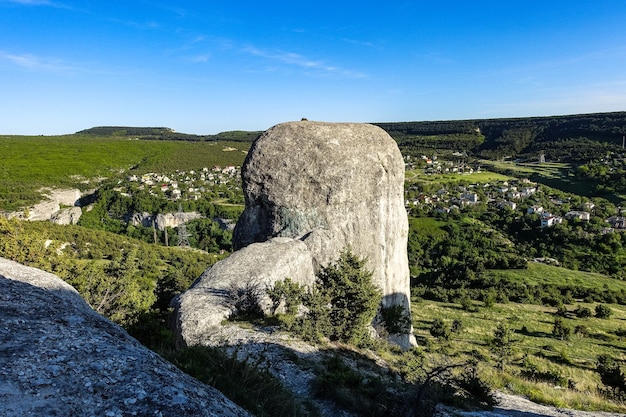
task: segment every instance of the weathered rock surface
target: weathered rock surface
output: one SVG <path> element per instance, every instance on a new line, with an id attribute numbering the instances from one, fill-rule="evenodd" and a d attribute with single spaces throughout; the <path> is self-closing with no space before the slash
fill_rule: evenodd
<path id="1" fill-rule="evenodd" d="M 158 230 L 165 230 L 166 227 L 175 228 L 182 224 L 202 217 L 201 213 L 193 212 L 183 212 L 160 214 L 154 216 L 149 213 L 143 212 L 145 213 L 134 213 L 126 220 L 133 225 L 140 225 L 144 227 L 152 227 L 153 223 Z"/>
<path id="2" fill-rule="evenodd" d="M 190 289 L 175 299 L 173 303 L 176 310 L 176 329 L 177 343 L 181 346 L 204 344 L 220 325 L 222 321 L 234 312 L 229 293 L 236 287 L 247 289 L 251 291 L 264 290 L 278 281 L 287 278 L 304 285 L 315 280 L 312 256 L 302 241 L 286 238 L 276 238 L 266 242 L 252 244 L 217 263 L 203 273 Z M 261 306 L 268 311 L 271 305 L 269 298 L 265 297 L 260 300 Z"/>
<path id="3" fill-rule="evenodd" d="M 264 133 L 252 145 L 242 170 L 246 207 L 234 230 L 234 247 L 240 250 L 205 273 L 176 304 L 177 332 L 183 344 L 197 344 L 212 331 L 211 327 L 224 319 L 228 311 L 215 307 L 224 296 L 220 290 L 235 285 L 243 287 L 256 280 L 262 270 L 264 285 L 287 277 L 305 284 L 312 284 L 311 263 L 314 271 L 336 259 L 344 248 L 349 247 L 356 255 L 367 258 L 366 267 L 373 272 L 373 282 L 383 290 L 383 306 L 401 305 L 409 313 L 410 288 L 407 249 L 408 224 L 403 195 L 404 179 L 404 162 L 396 143 L 384 130 L 369 124 L 329 123 L 303 121 L 277 125 Z M 276 261 L 292 255 L 284 251 L 285 241 L 274 238 L 286 238 L 303 244 L 308 254 L 292 260 L 303 264 L 286 269 L 274 267 Z M 407 347 L 415 342 L 409 333 L 393 338 L 398 344 Z M 260 242 L 266 242 L 261 253 L 258 249 L 242 250 L 255 247 Z M 251 253 L 255 253 L 253 262 L 244 261 Z"/>
<path id="4" fill-rule="evenodd" d="M 17 218 L 21 220 L 38 221 L 42 221 L 51 220 L 60 210 L 61 205 L 68 206 L 78 206 L 81 196 L 81 192 L 77 189 L 43 189 L 43 194 L 47 199 L 23 210 L 4 214 L 8 218 Z"/>
<path id="5" fill-rule="evenodd" d="M 80 207 L 69 207 L 71 208 L 62 209 L 53 214 L 50 218 L 50 221 L 53 223 L 63 225 L 74 225 L 78 223 L 82 214 L 82 211 Z"/>
<path id="6" fill-rule="evenodd" d="M 245 412 L 213 388 L 201 384 L 141 345 L 118 326 L 95 313 L 79 296 L 75 290 L 54 275 L 0 258 L 0 393 L 1 415 L 8 417 L 27 416 L 129 416 L 133 415 L 166 416 L 248 416 Z"/>

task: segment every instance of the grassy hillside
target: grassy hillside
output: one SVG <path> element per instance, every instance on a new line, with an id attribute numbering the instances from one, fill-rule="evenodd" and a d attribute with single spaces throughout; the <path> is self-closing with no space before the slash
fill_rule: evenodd
<path id="1" fill-rule="evenodd" d="M 608 290 L 617 292 L 626 291 L 626 282 L 612 278 L 602 274 L 582 271 L 577 271 L 545 264 L 530 262 L 527 269 L 491 270 L 486 270 L 485 275 L 487 279 L 493 279 L 497 281 L 504 281 L 523 284 L 531 286 L 546 285 L 561 287 L 604 288 Z"/>
<path id="2" fill-rule="evenodd" d="M 607 354 L 619 361 L 626 359 L 623 353 L 626 348 L 625 330 L 626 310 L 625 306 L 609 305 L 613 314 L 611 320 L 596 318 L 577 318 L 572 312 L 575 306 L 568 306 L 570 312 L 563 320 L 564 326 L 570 329 L 570 336 L 565 339 L 553 334 L 555 319 L 559 318 L 556 308 L 515 303 L 497 304 L 488 308 L 476 302 L 477 311 L 466 311 L 460 304 L 413 300 L 413 323 L 418 343 L 431 355 L 431 360 L 436 363 L 460 362 L 473 359 L 479 362 L 481 375 L 492 387 L 527 396 L 531 400 L 560 407 L 572 407 L 593 410 L 609 410 L 624 413 L 626 408 L 621 402 L 607 402 L 598 387 L 603 387 L 595 367 L 598 355 Z M 495 330 L 500 325 L 504 325 L 512 331 L 511 351 L 504 364 L 504 371 L 497 371 L 499 359 L 492 345 Z M 462 330 L 446 339 L 432 337 L 431 329 L 436 320 L 441 320 L 449 328 L 457 320 Z M 593 309 L 596 305 L 580 303 L 576 306 Z"/>
<path id="3" fill-rule="evenodd" d="M 40 198 L 39 190 L 43 187 L 75 187 L 83 189 L 93 188 L 104 178 L 115 178 L 129 173 L 140 174 L 147 172 L 166 172 L 178 169 L 183 170 L 198 169 L 206 167 L 242 164 L 249 146 L 248 142 L 228 142 L 222 141 L 196 142 L 165 140 L 130 140 L 124 137 L 84 135 L 58 136 L 0 136 L 0 211 L 11 211 L 37 202 Z"/>

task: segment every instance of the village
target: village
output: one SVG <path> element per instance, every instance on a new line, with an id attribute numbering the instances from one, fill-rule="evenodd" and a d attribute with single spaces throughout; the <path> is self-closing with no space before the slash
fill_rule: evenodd
<path id="1" fill-rule="evenodd" d="M 594 228 L 604 234 L 617 230 L 626 231 L 626 219 L 619 207 L 613 215 L 594 218 L 596 204 L 589 199 L 582 197 L 575 201 L 571 201 L 571 197 L 553 195 L 549 189 L 525 178 L 481 183 L 474 183 L 464 180 L 437 183 L 436 189 L 432 189 L 432 184 L 425 185 L 418 182 L 408 182 L 405 188 L 405 206 L 409 214 L 434 215 L 444 215 L 462 211 L 470 211 L 482 205 L 486 208 L 522 215 L 535 216 L 536 220 L 535 226 L 539 228 L 551 227 L 567 222 L 588 223 L 592 221 L 603 226 Z M 407 170 L 422 166 L 425 177 L 437 174 L 454 173 L 467 175 L 482 172 L 479 165 L 472 166 L 463 162 L 439 161 L 435 155 L 431 159 L 423 155 L 417 164 L 409 158 L 405 158 Z"/>
<path id="2" fill-rule="evenodd" d="M 241 167 L 229 165 L 224 167 L 216 166 L 211 168 L 205 167 L 200 170 L 181 171 L 177 170 L 172 174 L 149 173 L 141 175 L 132 175 L 127 178 L 128 183 L 124 185 L 122 180 L 116 190 L 127 197 L 134 187 L 138 190 L 147 190 L 151 195 L 164 197 L 173 201 L 196 201 L 201 199 L 205 194 L 210 192 L 214 195 L 224 191 L 224 186 L 230 189 L 239 186 Z"/>

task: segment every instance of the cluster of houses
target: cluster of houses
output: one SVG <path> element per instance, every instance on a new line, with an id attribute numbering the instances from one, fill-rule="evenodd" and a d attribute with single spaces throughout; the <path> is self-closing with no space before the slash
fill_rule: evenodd
<path id="1" fill-rule="evenodd" d="M 526 179 L 521 179 L 501 182 L 496 184 L 474 184 L 467 186 L 458 186 L 453 192 L 444 187 L 431 195 L 421 194 L 415 198 L 406 200 L 405 204 L 409 212 L 412 207 L 429 206 L 436 213 L 447 213 L 464 206 L 478 204 L 481 200 L 501 210 L 516 210 L 519 202 L 534 195 L 538 190 L 537 185 Z M 561 223 L 565 220 L 577 220 L 585 222 L 589 221 L 591 217 L 591 212 L 595 206 L 593 202 L 586 202 L 581 205 L 580 210 L 569 211 L 563 216 L 556 215 L 546 211 L 542 205 L 532 205 L 526 209 L 526 214 L 540 214 L 540 227 L 551 227 Z M 626 218 L 615 216 L 607 220 L 613 228 L 626 228 Z"/>
<path id="2" fill-rule="evenodd" d="M 443 161 L 438 159 L 435 154 L 431 157 L 424 155 L 418 158 L 420 167 L 425 164 L 424 173 L 428 175 L 448 173 L 465 173 L 470 174 L 476 172 L 480 172 L 480 166 L 478 165 L 472 166 L 464 161 L 465 155 L 458 152 L 456 152 L 451 155 L 460 159 L 456 163 L 448 160 Z M 415 168 L 418 164 L 411 156 L 405 156 L 405 165 L 408 170 Z"/>
<path id="3" fill-rule="evenodd" d="M 137 188 L 141 190 L 146 189 L 150 190 L 150 194 L 155 194 L 160 193 L 172 200 L 186 199 L 187 200 L 196 200 L 200 199 L 203 193 L 215 186 L 227 184 L 236 179 L 240 178 L 240 167 L 230 166 L 223 167 L 215 166 L 212 168 L 205 167 L 198 171 L 177 171 L 170 175 L 154 173 L 147 173 L 140 176 L 134 175 L 129 176 L 127 180 L 132 183 L 138 183 Z"/>

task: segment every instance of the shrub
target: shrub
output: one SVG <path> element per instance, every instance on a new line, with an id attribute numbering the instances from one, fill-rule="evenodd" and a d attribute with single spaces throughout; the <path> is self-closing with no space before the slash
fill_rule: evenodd
<path id="1" fill-rule="evenodd" d="M 450 326 L 441 319 L 439 318 L 434 319 L 429 331 L 431 335 L 439 340 L 449 340 L 451 335 L 451 330 Z"/>
<path id="2" fill-rule="evenodd" d="M 400 304 L 381 308 L 380 315 L 385 328 L 389 334 L 398 334 L 409 333 L 411 326 L 411 318 L 409 314 L 407 314 L 406 309 L 403 305 L 398 305 Z"/>
<path id="3" fill-rule="evenodd" d="M 231 318 L 236 318 L 238 317 L 246 319 L 263 317 L 264 313 L 259 301 L 262 292 L 261 285 L 252 282 L 248 282 L 245 286 L 239 286 L 235 284 L 228 288 L 224 303 L 232 311 Z"/>
<path id="4" fill-rule="evenodd" d="M 455 333 L 459 333 L 462 330 L 463 326 L 463 324 L 461 320 L 459 319 L 454 319 L 451 326 L 451 332 L 457 334 Z"/>
<path id="5" fill-rule="evenodd" d="M 282 320 L 284 325 L 306 339 L 315 340 L 326 337 L 331 340 L 358 344 L 369 338 L 368 328 L 375 316 L 382 298 L 382 292 L 371 282 L 372 273 L 364 269 L 365 260 L 357 257 L 348 250 L 344 250 L 336 261 L 318 272 L 315 284 L 308 292 L 288 279 L 275 285 L 268 293 L 275 309 L 284 301 L 287 312 L 292 318 L 301 303 L 305 308 L 305 314 L 292 320 Z"/>
<path id="6" fill-rule="evenodd" d="M 499 324 L 494 331 L 494 335 L 489 344 L 493 353 L 495 354 L 499 369 L 503 371 L 506 363 L 507 363 L 512 355 L 513 347 L 515 340 L 513 337 L 513 333 L 510 328 L 504 324 Z"/>
<path id="7" fill-rule="evenodd" d="M 584 325 L 577 325 L 574 329 L 574 334 L 577 335 L 582 338 L 585 337 L 589 336 L 589 332 L 590 334 L 588 327 Z"/>
<path id="8" fill-rule="evenodd" d="M 608 355 L 602 355 L 598 357 L 597 364 L 597 372 L 599 373 L 602 383 L 608 387 L 613 391 L 613 394 L 618 396 L 623 395 L 626 391 L 626 378 L 619 365 L 613 358 Z"/>
<path id="9" fill-rule="evenodd" d="M 577 318 L 588 318 L 592 316 L 592 312 L 590 308 L 586 307 L 578 306 L 577 307 L 574 312 Z"/>
<path id="10" fill-rule="evenodd" d="M 267 294 L 272 301 L 273 313 L 277 311 L 282 302 L 284 305 L 284 309 L 287 314 L 296 314 L 300 305 L 302 304 L 304 298 L 305 290 L 299 283 L 292 282 L 290 278 L 286 278 L 285 280 L 276 282 L 272 288 L 267 289 Z"/>
<path id="11" fill-rule="evenodd" d="M 563 340 L 569 340 L 571 333 L 571 328 L 565 325 L 562 318 L 556 317 L 554 323 L 552 333 L 556 338 Z"/>
<path id="12" fill-rule="evenodd" d="M 355 343 L 367 338 L 368 333 L 367 329 L 375 316 L 382 298 L 382 291 L 372 283 L 372 273 L 364 269 L 365 259 L 356 257 L 349 249 L 343 251 L 337 261 L 322 269 L 317 275 L 314 294 L 317 298 L 312 304 L 318 309 L 328 309 L 328 323 L 331 327 L 325 329 L 326 335 L 332 340 Z M 321 304 L 327 300 L 329 304 Z"/>
<path id="13" fill-rule="evenodd" d="M 601 304 L 600 304 L 595 307 L 595 316 L 598 318 L 608 318 L 612 315 L 612 311 L 608 306 Z"/>

